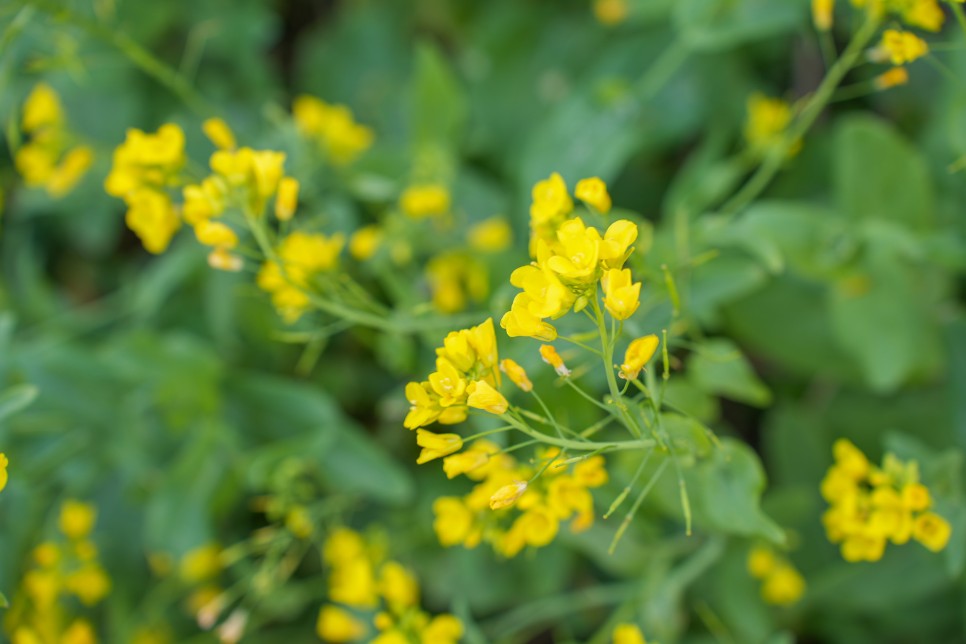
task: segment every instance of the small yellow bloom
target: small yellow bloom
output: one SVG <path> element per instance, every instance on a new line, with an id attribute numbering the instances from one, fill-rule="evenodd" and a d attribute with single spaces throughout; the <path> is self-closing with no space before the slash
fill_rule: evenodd
<path id="1" fill-rule="evenodd" d="M 29 134 L 45 128 L 57 128 L 62 126 L 64 122 L 63 111 L 58 94 L 46 83 L 40 83 L 34 87 L 24 104 L 21 125 L 23 130 Z"/>
<path id="2" fill-rule="evenodd" d="M 97 644 L 97 638 L 93 628 L 89 622 L 83 619 L 75 619 L 63 633 L 58 644 Z"/>
<path id="3" fill-rule="evenodd" d="M 545 345 L 540 346 L 539 352 L 543 361 L 553 367 L 556 373 L 562 377 L 568 377 L 571 372 L 565 365 L 563 360 L 552 345 Z"/>
<path id="4" fill-rule="evenodd" d="M 411 572 L 397 562 L 389 561 L 383 565 L 380 571 L 379 586 L 379 591 L 391 609 L 399 614 L 404 609 L 418 604 L 419 598 L 419 587 L 416 579 Z"/>
<path id="5" fill-rule="evenodd" d="M 231 129 L 225 121 L 220 118 L 209 118 L 203 122 L 202 129 L 209 140 L 220 150 L 233 150 L 236 146 L 236 142 L 235 137 Z"/>
<path id="6" fill-rule="evenodd" d="M 207 260 L 210 267 L 216 270 L 220 270 L 230 272 L 240 272 L 244 267 L 244 262 L 242 258 L 232 254 L 225 248 L 220 247 L 215 249 L 208 255 Z"/>
<path id="7" fill-rule="evenodd" d="M 317 635 L 324 641 L 338 643 L 355 641 L 362 638 L 368 632 L 365 624 L 351 613 L 340 607 L 333 605 L 324 605 L 320 610 L 317 620 L 316 629 Z"/>
<path id="8" fill-rule="evenodd" d="M 632 380 L 637 378 L 640 372 L 646 365 L 652 357 L 658 348 L 660 341 L 657 335 L 652 334 L 635 339 L 631 342 L 626 351 L 624 361 L 621 366 L 620 371 L 621 378 L 628 380 Z"/>
<path id="9" fill-rule="evenodd" d="M 950 525 L 943 517 L 931 512 L 926 512 L 916 518 L 913 528 L 913 537 L 931 551 L 938 552 L 945 548 L 951 535 L 952 530 Z"/>
<path id="10" fill-rule="evenodd" d="M 451 200 L 449 191 L 445 186 L 438 184 L 420 184 L 407 187 L 400 198 L 400 207 L 407 216 L 415 219 L 448 214 Z"/>
<path id="11" fill-rule="evenodd" d="M 870 465 L 868 460 L 864 453 L 860 450 L 850 441 L 843 438 L 836 440 L 833 446 L 833 455 L 836 461 L 836 466 L 843 472 L 855 480 L 865 478 L 870 473 Z"/>
<path id="12" fill-rule="evenodd" d="M 307 510 L 301 506 L 295 506 L 286 513 L 285 518 L 285 526 L 293 535 L 300 539 L 306 539 L 312 535 L 314 531 L 312 520 Z"/>
<path id="13" fill-rule="evenodd" d="M 184 582 L 191 584 L 196 584 L 214 578 L 220 573 L 224 566 L 221 546 L 216 543 L 209 543 L 195 548 L 184 555 L 179 564 L 179 575 Z"/>
<path id="14" fill-rule="evenodd" d="M 536 225 L 545 224 L 565 216 L 573 210 L 573 203 L 563 179 L 556 171 L 548 179 L 538 182 L 532 189 L 532 202 L 530 210 L 531 219 Z"/>
<path id="15" fill-rule="evenodd" d="M 297 208 L 300 185 L 298 181 L 291 177 L 284 177 L 279 181 L 275 204 L 275 215 L 278 220 L 283 221 L 287 221 L 292 218 Z"/>
<path id="16" fill-rule="evenodd" d="M 77 597 L 84 604 L 88 606 L 96 604 L 110 592 L 111 582 L 105 571 L 96 564 L 86 564 L 86 565 L 68 574 L 64 581 L 65 588 Z"/>
<path id="17" fill-rule="evenodd" d="M 43 542 L 34 548 L 33 552 L 33 556 L 38 565 L 44 568 L 50 568 L 54 567 L 60 558 L 60 551 L 57 545 L 52 542 Z"/>
<path id="18" fill-rule="evenodd" d="M 606 26 L 613 26 L 619 24 L 625 20 L 629 12 L 628 4 L 628 0 L 594 0 L 593 9 L 594 15 L 598 22 Z"/>
<path id="19" fill-rule="evenodd" d="M 332 570 L 329 581 L 329 595 L 332 600 L 352 607 L 369 608 L 374 608 L 378 601 L 376 581 L 371 563 L 365 556 L 342 562 Z"/>
<path id="20" fill-rule="evenodd" d="M 417 445 L 423 448 L 417 460 L 417 464 L 423 464 L 432 460 L 446 456 L 462 449 L 463 445 L 463 441 L 461 436 L 452 433 L 438 434 L 422 429 L 417 429 Z"/>
<path id="21" fill-rule="evenodd" d="M 875 77 L 873 82 L 876 89 L 883 90 L 898 86 L 905 85 L 909 79 L 909 74 L 905 67 L 893 67 L 893 68 Z"/>
<path id="22" fill-rule="evenodd" d="M 579 180 L 575 188 L 575 196 L 597 211 L 602 214 L 607 214 L 613 205 L 605 183 L 598 176 Z"/>
<path id="23" fill-rule="evenodd" d="M 154 254 L 162 253 L 168 246 L 172 237 L 182 225 L 177 212 L 168 195 L 150 188 L 141 188 L 127 195 L 128 210 L 125 219 L 127 225 L 140 239 L 145 249 Z"/>
<path id="24" fill-rule="evenodd" d="M 629 269 L 610 269 L 603 274 L 601 282 L 605 294 L 604 305 L 608 312 L 617 320 L 626 320 L 639 308 L 639 298 L 641 282 L 632 283 L 631 273 Z"/>
<path id="25" fill-rule="evenodd" d="M 235 248 L 238 243 L 238 239 L 237 235 L 232 228 L 221 222 L 209 220 L 204 220 L 197 224 L 194 228 L 197 239 L 203 245 L 211 247 L 229 249 Z"/>
<path id="26" fill-rule="evenodd" d="M 818 31 L 829 31 L 833 26 L 834 8 L 835 0 L 812 0 L 812 5 L 811 3 L 813 23 Z"/>
<path id="27" fill-rule="evenodd" d="M 551 324 L 544 322 L 541 318 L 530 311 L 531 298 L 525 293 L 520 293 L 515 297 L 510 309 L 502 318 L 500 324 L 509 337 L 531 337 L 543 341 L 554 341 L 557 337 L 557 330 Z"/>
<path id="28" fill-rule="evenodd" d="M 932 503 L 930 494 L 928 488 L 920 483 L 909 483 L 903 487 L 901 491 L 902 503 L 905 508 L 912 511 L 920 511 L 928 509 Z"/>
<path id="29" fill-rule="evenodd" d="M 778 142 L 791 122 L 793 116 L 790 104 L 779 98 L 772 98 L 756 92 L 748 99 L 747 108 L 748 115 L 744 131 L 745 138 L 750 148 L 760 153 Z"/>
<path id="30" fill-rule="evenodd" d="M 470 246 L 475 250 L 486 253 L 494 253 L 502 251 L 509 247 L 512 242 L 512 229 L 505 217 L 491 217 L 471 227 L 468 232 L 467 236 Z"/>
<path id="31" fill-rule="evenodd" d="M 894 65 L 898 66 L 913 62 L 917 59 L 928 54 L 929 50 L 927 43 L 916 35 L 910 32 L 889 29 L 884 32 L 881 43 L 879 47 L 883 53 Z"/>
<path id="32" fill-rule="evenodd" d="M 467 390 L 468 395 L 466 402 L 469 407 L 483 410 L 496 415 L 504 414 L 507 411 L 509 404 L 505 397 L 497 390 L 484 380 L 472 382 Z"/>
<path id="33" fill-rule="evenodd" d="M 936 0 L 909 0 L 901 4 L 902 20 L 910 26 L 916 27 L 935 32 L 940 30 L 944 21 L 944 14 Z"/>
<path id="34" fill-rule="evenodd" d="M 484 441 L 477 441 L 471 448 L 458 454 L 454 454 L 445 458 L 443 464 L 447 478 L 452 479 L 462 474 L 467 474 L 485 466 L 490 460 L 491 454 L 499 450 L 493 445 Z M 482 443 L 487 447 L 481 446 Z M 492 445 L 492 449 L 488 448 Z"/>
<path id="35" fill-rule="evenodd" d="M 511 381 L 524 392 L 530 392 L 533 388 L 532 382 L 530 381 L 524 368 L 511 359 L 507 358 L 500 361 L 500 371 L 506 374 Z"/>
<path id="36" fill-rule="evenodd" d="M 0 452 L 0 491 L 2 491 L 6 486 L 8 479 L 8 474 L 7 469 L 9 461 L 4 453 Z"/>
<path id="37" fill-rule="evenodd" d="M 473 538 L 474 530 L 474 514 L 459 497 L 438 497 L 433 504 L 434 520 L 433 527 L 441 546 L 448 547 L 461 544 L 471 547 L 476 543 L 467 541 Z"/>
<path id="38" fill-rule="evenodd" d="M 517 529 L 521 531 L 527 544 L 534 547 L 542 547 L 550 544 L 559 532 L 559 520 L 551 510 L 545 505 L 536 505 L 519 516 L 515 521 L 511 530 Z"/>
<path id="39" fill-rule="evenodd" d="M 420 634 L 420 644 L 458 644 L 464 633 L 464 629 L 461 621 L 453 615 L 447 614 L 442 614 L 433 617 Z"/>
<path id="40" fill-rule="evenodd" d="M 46 183 L 46 190 L 53 198 L 59 198 L 67 194 L 74 188 L 81 178 L 93 164 L 94 156 L 93 150 L 86 146 L 80 146 L 67 151 L 60 163 L 53 171 Z"/>
<path id="41" fill-rule="evenodd" d="M 527 491 L 528 485 L 527 481 L 518 480 L 501 487 L 492 494 L 489 501 L 490 510 L 497 510 L 506 508 L 511 506 Z"/>
<path id="42" fill-rule="evenodd" d="M 797 602 L 805 592 L 805 580 L 795 568 L 787 564 L 781 564 L 774 569 L 763 582 L 761 593 L 766 602 L 777 605 L 787 605 Z"/>
<path id="43" fill-rule="evenodd" d="M 59 527 L 61 532 L 70 539 L 75 540 L 84 538 L 92 531 L 96 518 L 97 511 L 93 505 L 75 500 L 66 500 L 62 505 L 59 520 Z"/>
<path id="44" fill-rule="evenodd" d="M 756 578 L 762 579 L 768 576 L 775 570 L 778 563 L 774 553 L 771 549 L 761 546 L 755 546 L 749 553 L 747 561 L 747 568 L 749 573 Z"/>
<path id="45" fill-rule="evenodd" d="M 323 547 L 323 560 L 330 566 L 337 567 L 345 563 L 365 556 L 365 544 L 360 534 L 348 528 L 341 527 L 334 530 L 327 539 Z"/>
<path id="46" fill-rule="evenodd" d="M 647 644 L 643 635 L 640 629 L 636 624 L 624 623 L 620 623 L 614 628 L 612 644 Z"/>
<path id="47" fill-rule="evenodd" d="M 383 241 L 383 233 L 381 228 L 376 225 L 368 225 L 355 231 L 350 238 L 349 243 L 349 252 L 352 257 L 360 261 L 364 261 L 373 257 Z"/>

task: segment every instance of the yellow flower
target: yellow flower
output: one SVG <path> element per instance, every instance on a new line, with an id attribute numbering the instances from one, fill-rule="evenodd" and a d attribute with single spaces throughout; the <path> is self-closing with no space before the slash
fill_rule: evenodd
<path id="1" fill-rule="evenodd" d="M 585 286 L 595 281 L 598 274 L 600 254 L 600 233 L 594 228 L 585 226 L 579 216 L 562 223 L 557 232 L 558 243 L 553 255 L 546 259 L 546 266 L 560 277 L 562 282 L 573 287 Z"/>
<path id="2" fill-rule="evenodd" d="M 236 233 L 227 225 L 220 222 L 208 220 L 203 220 L 194 227 L 195 233 L 198 240 L 202 245 L 213 247 L 227 249 L 231 249 L 236 247 L 238 243 L 238 238 Z"/>
<path id="3" fill-rule="evenodd" d="M 628 220 L 617 220 L 610 225 L 606 231 L 603 239 L 600 243 L 600 258 L 603 263 L 603 267 L 607 269 L 621 268 L 632 250 L 631 246 L 638 237 L 638 225 Z"/>
<path id="4" fill-rule="evenodd" d="M 912 26 L 935 32 L 940 30 L 944 21 L 944 15 L 942 10 L 935 0 L 910 0 L 901 4 L 902 8 L 901 12 L 903 21 Z"/>
<path id="5" fill-rule="evenodd" d="M 794 603 L 804 594 L 805 586 L 805 580 L 795 568 L 787 564 L 780 564 L 772 571 L 763 582 L 761 593 L 766 602 L 778 605 L 786 605 Z"/>
<path id="6" fill-rule="evenodd" d="M 608 312 L 617 320 L 626 320 L 639 308 L 639 297 L 641 286 L 640 282 L 632 283 L 631 273 L 629 269 L 610 269 L 603 274 L 601 283 L 605 294 L 604 305 Z"/>
<path id="7" fill-rule="evenodd" d="M 92 626 L 89 622 L 83 619 L 75 619 L 60 637 L 59 644 L 96 644 L 97 638 Z"/>
<path id="8" fill-rule="evenodd" d="M 341 105 L 331 105 L 315 97 L 304 95 L 297 97 L 293 105 L 293 116 L 299 131 L 313 138 L 319 143 L 333 163 L 343 165 L 350 163 L 371 146 L 374 139 L 374 133 L 370 128 L 356 123 L 350 109 Z"/>
<path id="9" fill-rule="evenodd" d="M 813 23 L 818 31 L 829 31 L 833 26 L 834 8 L 835 0 L 812 0 L 812 5 L 811 3 Z"/>
<path id="10" fill-rule="evenodd" d="M 870 465 L 865 455 L 851 441 L 841 438 L 836 440 L 833 446 L 833 454 L 836 461 L 836 466 L 843 472 L 855 480 L 859 480 L 868 476 L 870 469 Z"/>
<path id="11" fill-rule="evenodd" d="M 624 623 L 620 623 L 614 628 L 612 644 L 646 644 L 643 634 L 636 624 Z"/>
<path id="12" fill-rule="evenodd" d="M 223 179 L 216 175 L 205 178 L 200 184 L 191 184 L 184 187 L 183 192 L 184 203 L 182 209 L 185 220 L 190 224 L 195 225 L 201 221 L 221 215 L 224 210 L 227 193 L 227 187 Z"/>
<path id="13" fill-rule="evenodd" d="M 749 573 L 756 578 L 762 579 L 770 575 L 775 570 L 778 563 L 774 553 L 771 549 L 761 546 L 755 546 L 749 553 L 747 561 L 747 568 Z"/>
<path id="14" fill-rule="evenodd" d="M 603 486 L 608 480 L 608 474 L 604 466 L 606 461 L 602 455 L 595 455 L 578 462 L 574 467 L 573 475 L 582 485 L 593 488 Z"/>
<path id="15" fill-rule="evenodd" d="M 393 611 L 399 614 L 404 609 L 419 603 L 419 587 L 416 578 L 402 565 L 394 561 L 390 561 L 383 565 L 380 571 L 379 586 L 379 591 Z"/>
<path id="16" fill-rule="evenodd" d="M 80 599 L 85 605 L 90 606 L 97 603 L 110 592 L 111 586 L 110 580 L 103 569 L 96 564 L 88 564 L 68 574 L 64 582 L 65 588 Z"/>
<path id="17" fill-rule="evenodd" d="M 598 177 L 593 177 L 580 180 L 575 187 L 575 196 L 602 214 L 606 214 L 610 211 L 612 204 L 610 195 L 608 193 L 606 184 Z"/>
<path id="18" fill-rule="evenodd" d="M 34 548 L 33 552 L 33 556 L 38 565 L 44 568 L 53 568 L 60 559 L 60 551 L 57 545 L 52 542 L 43 542 Z"/>
<path id="19" fill-rule="evenodd" d="M 905 508 L 912 511 L 920 511 L 928 509 L 932 503 L 929 491 L 926 487 L 920 483 L 909 483 L 901 489 L 902 504 Z"/>
<path id="20" fill-rule="evenodd" d="M 554 341 L 557 337 L 556 328 L 545 322 L 539 317 L 530 312 L 531 298 L 525 293 L 519 293 L 514 299 L 510 310 L 501 319 L 500 325 L 506 332 L 509 337 L 530 337 L 543 341 Z"/>
<path id="21" fill-rule="evenodd" d="M 84 538 L 92 531 L 96 518 L 97 511 L 93 505 L 75 500 L 66 500 L 61 507 L 59 522 L 60 531 L 70 539 L 75 540 Z"/>
<path id="22" fill-rule="evenodd" d="M 470 384 L 467 390 L 469 395 L 466 402 L 469 407 L 483 410 L 496 415 L 504 414 L 507 411 L 509 404 L 505 397 L 484 380 L 480 380 Z"/>
<path id="23" fill-rule="evenodd" d="M 339 527 L 330 534 L 323 547 L 323 560 L 330 566 L 337 567 L 345 563 L 365 556 L 365 544 L 361 536 L 353 530 L 343 527 Z"/>
<path id="24" fill-rule="evenodd" d="M 23 130 L 28 133 L 33 133 L 45 128 L 60 128 L 64 123 L 63 112 L 58 95 L 47 83 L 40 83 L 34 87 L 24 104 L 21 125 Z"/>
<path id="25" fill-rule="evenodd" d="M 876 89 L 883 90 L 902 85 L 908 83 L 909 77 L 908 72 L 905 67 L 893 67 L 893 68 L 875 77 L 873 81 Z"/>
<path id="26" fill-rule="evenodd" d="M 444 470 L 449 480 L 463 474 L 475 480 L 480 480 L 486 476 L 486 466 L 491 462 L 493 455 L 499 452 L 499 447 L 489 441 L 477 440 L 469 449 L 463 452 L 446 457 L 443 462 Z"/>
<path id="27" fill-rule="evenodd" d="M 495 253 L 507 249 L 512 242 L 512 230 L 507 220 L 503 217 L 492 217 L 470 227 L 467 236 L 470 246 L 475 250 L 486 253 Z"/>
<path id="28" fill-rule="evenodd" d="M 251 158 L 251 166 L 256 194 L 262 199 L 266 199 L 275 193 L 284 174 L 284 162 L 286 157 L 285 153 L 269 150 L 253 151 Z"/>
<path id="29" fill-rule="evenodd" d="M 567 189 L 566 184 L 561 176 L 555 172 L 548 179 L 538 182 L 532 189 L 532 202 L 530 210 L 531 220 L 538 225 L 545 224 L 568 215 L 573 209 L 573 203 Z"/>
<path id="30" fill-rule="evenodd" d="M 499 365 L 501 371 L 506 374 L 513 383 L 524 392 L 530 392 L 533 387 L 532 383 L 529 379 L 526 372 L 523 367 L 511 359 L 502 359 Z"/>
<path id="31" fill-rule="evenodd" d="M 441 614 L 432 618 L 420 634 L 421 644 L 457 644 L 462 636 L 464 631 L 462 623 L 459 619 L 452 615 L 448 614 Z"/>
<path id="32" fill-rule="evenodd" d="M 366 625 L 351 613 L 340 607 L 332 605 L 324 605 L 320 610 L 317 620 L 316 629 L 317 635 L 324 641 L 337 643 L 354 641 L 363 637 L 367 631 Z"/>
<path id="33" fill-rule="evenodd" d="M 342 561 L 332 571 L 329 581 L 329 596 L 333 601 L 354 607 L 371 608 L 375 607 L 377 603 L 377 587 L 371 563 L 366 557 L 360 557 L 347 561 Z"/>
<path id="34" fill-rule="evenodd" d="M 46 183 L 46 190 L 53 198 L 59 198 L 67 194 L 74 188 L 81 178 L 93 164 L 94 156 L 93 150 L 86 146 L 79 146 L 68 151 L 49 177 Z"/>
<path id="35" fill-rule="evenodd" d="M 284 177 L 279 181 L 275 204 L 275 215 L 278 220 L 283 221 L 287 221 L 292 218 L 297 208 L 300 185 L 298 181 L 291 177 Z"/>
<path id="36" fill-rule="evenodd" d="M 285 518 L 285 526 L 293 535 L 300 539 L 306 539 L 311 536 L 314 531 L 312 520 L 307 510 L 302 506 L 295 506 L 286 513 Z"/>
<path id="37" fill-rule="evenodd" d="M 472 512 L 460 498 L 454 497 L 438 497 L 433 504 L 434 520 L 433 527 L 440 544 L 446 547 L 462 544 L 472 547 L 475 543 L 471 545 L 466 541 L 473 536 L 474 529 L 474 517 Z"/>
<path id="38" fill-rule="evenodd" d="M 641 370 L 645 367 L 656 351 L 659 345 L 660 341 L 657 335 L 651 334 L 633 340 L 628 347 L 625 353 L 625 357 L 620 369 L 620 375 L 622 379 L 631 380 L 637 378 Z"/>
<path id="39" fill-rule="evenodd" d="M 445 186 L 438 184 L 419 184 L 406 187 L 400 198 L 400 206 L 405 215 L 415 219 L 447 214 L 449 212 L 451 199 L 449 191 Z"/>
<path id="40" fill-rule="evenodd" d="M 915 520 L 913 528 L 913 537 L 931 551 L 936 552 L 940 551 L 946 547 L 952 532 L 950 524 L 943 517 L 931 512 L 927 512 L 918 516 Z"/>
<path id="41" fill-rule="evenodd" d="M 211 268 L 230 272 L 240 272 L 244 267 L 244 263 L 241 257 L 233 255 L 225 248 L 215 248 L 207 257 L 208 264 Z"/>
<path id="42" fill-rule="evenodd" d="M 128 130 L 124 141 L 114 152 L 112 169 L 105 181 L 105 189 L 110 195 L 127 199 L 129 195 L 145 188 L 159 189 L 177 181 L 176 174 L 185 163 L 184 142 L 184 132 L 175 124 L 164 124 L 153 135 L 134 128 Z"/>
<path id="43" fill-rule="evenodd" d="M 747 107 L 748 114 L 744 132 L 745 138 L 750 148 L 760 153 L 778 142 L 792 120 L 792 113 L 791 106 L 784 100 L 777 98 L 771 98 L 755 92 L 748 100 Z M 795 152 L 796 143 L 790 154 Z"/>
<path id="44" fill-rule="evenodd" d="M 233 150 L 236 146 L 236 141 L 233 132 L 226 122 L 220 118 L 209 118 L 203 122 L 202 128 L 207 138 L 220 150 Z"/>
<path id="45" fill-rule="evenodd" d="M 527 544 L 534 547 L 543 547 L 552 542 L 559 530 L 559 519 L 546 505 L 536 505 L 519 516 L 515 521 L 512 529 L 519 529 L 523 535 Z"/>
<path id="46" fill-rule="evenodd" d="M 843 540 L 841 551 L 842 555 L 845 560 L 850 562 L 867 561 L 874 562 L 880 560 L 883 556 L 886 543 L 885 539 L 880 536 L 865 536 L 858 534 L 852 534 Z"/>
<path id="47" fill-rule="evenodd" d="M 433 392 L 429 383 L 409 382 L 406 387 L 405 394 L 411 405 L 410 409 L 404 421 L 404 427 L 411 430 L 430 424 L 438 418 L 442 410 L 438 403 L 433 397 Z"/>
<path id="48" fill-rule="evenodd" d="M 916 35 L 910 32 L 889 29 L 884 32 L 880 46 L 883 56 L 888 58 L 894 65 L 901 65 L 912 62 L 917 59 L 928 54 L 929 50 L 927 43 Z"/>
<path id="49" fill-rule="evenodd" d="M 0 452 L 0 492 L 5 488 L 8 481 L 8 474 L 7 469 L 9 461 L 4 453 Z"/>
<path id="50" fill-rule="evenodd" d="M 506 508 L 512 506 L 528 489 L 527 481 L 517 480 L 509 484 L 502 486 L 493 493 L 489 501 L 490 510 L 497 510 Z"/>
<path id="51" fill-rule="evenodd" d="M 209 543 L 195 548 L 184 555 L 179 563 L 179 574 L 182 580 L 189 584 L 196 584 L 214 578 L 220 573 L 224 566 L 221 546 L 216 543 Z"/>
<path id="52" fill-rule="evenodd" d="M 155 254 L 163 252 L 168 246 L 172 237 L 180 227 L 181 223 L 175 208 L 166 194 L 149 188 L 143 188 L 128 194 L 126 200 L 128 204 L 128 210 L 126 214 L 126 224 L 140 239 L 146 250 Z"/>
<path id="53" fill-rule="evenodd" d="M 422 429 L 417 429 L 417 445 L 423 448 L 417 460 L 417 464 L 423 464 L 432 460 L 443 457 L 458 451 L 463 447 L 462 437 L 454 433 L 438 434 Z"/>
<path id="54" fill-rule="evenodd" d="M 540 346 L 539 352 L 543 361 L 553 367 L 556 373 L 562 377 L 568 377 L 571 372 L 565 365 L 563 360 L 552 345 L 545 345 Z"/>
<path id="55" fill-rule="evenodd" d="M 349 252 L 351 256 L 360 261 L 364 261 L 370 259 L 376 252 L 383 241 L 383 233 L 381 228 L 376 225 L 368 225 L 357 230 L 353 233 L 349 241 Z"/>

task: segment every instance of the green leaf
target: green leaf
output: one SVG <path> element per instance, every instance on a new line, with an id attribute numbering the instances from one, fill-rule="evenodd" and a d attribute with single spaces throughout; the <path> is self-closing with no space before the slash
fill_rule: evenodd
<path id="1" fill-rule="evenodd" d="M 415 69 L 412 91 L 410 119 L 413 141 L 417 148 L 434 145 L 455 149 L 462 137 L 467 114 L 467 103 L 462 89 L 444 57 L 434 45 L 427 43 L 421 43 L 416 50 Z"/>
<path id="2" fill-rule="evenodd" d="M 723 438 L 719 449 L 713 450 L 710 458 L 700 463 L 687 473 L 688 487 L 696 525 L 710 530 L 751 537 L 759 537 L 778 543 L 784 542 L 784 531 L 760 509 L 761 495 L 765 487 L 765 475 L 760 462 L 754 452 L 742 442 L 728 438 Z"/>
<path id="3" fill-rule="evenodd" d="M 707 341 L 699 346 L 688 362 L 688 372 L 695 385 L 707 393 L 720 395 L 734 400 L 756 406 L 767 406 L 771 401 L 771 393 L 764 383 L 759 379 L 739 348 L 731 340 L 720 338 Z"/>
<path id="4" fill-rule="evenodd" d="M 801 2 L 765 0 L 682 0 L 677 4 L 673 21 L 681 36 L 691 48 L 706 51 L 716 51 L 733 48 L 744 43 L 775 36 L 793 30 L 803 23 L 805 15 L 805 5 Z"/>
<path id="5" fill-rule="evenodd" d="M 915 147 L 905 140 L 886 122 L 870 116 L 853 116 L 842 120 L 837 130 L 834 155 L 834 186 L 840 209 L 856 219 L 886 219 L 914 230 L 922 231 L 932 226 L 935 200 L 926 162 Z"/>
<path id="6" fill-rule="evenodd" d="M 39 393 L 38 387 L 28 384 L 22 384 L 9 387 L 0 394 L 0 421 L 20 411 L 30 405 L 36 398 Z"/>

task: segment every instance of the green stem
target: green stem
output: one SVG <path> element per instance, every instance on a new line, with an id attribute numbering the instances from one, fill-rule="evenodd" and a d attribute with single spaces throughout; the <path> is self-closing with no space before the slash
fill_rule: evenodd
<path id="1" fill-rule="evenodd" d="M 959 2 L 955 0 L 946 0 L 950 7 L 965 35 L 966 33 L 966 13 Z"/>
<path id="2" fill-rule="evenodd" d="M 758 169 L 739 191 L 721 207 L 721 214 L 732 215 L 742 210 L 757 197 L 769 184 L 786 160 L 790 147 L 805 135 L 831 99 L 836 89 L 855 64 L 879 27 L 879 20 L 870 14 L 841 56 L 829 70 L 827 74 L 793 125 L 785 134 L 768 152 Z"/>
<path id="3" fill-rule="evenodd" d="M 573 440 L 551 436 L 540 432 L 534 429 L 515 416 L 508 414 L 503 414 L 501 418 L 525 434 L 541 442 L 576 451 L 592 451 L 601 449 L 614 450 L 630 450 L 647 448 L 654 446 L 654 441 L 650 439 L 639 439 L 630 441 L 600 442 L 581 440 Z"/>
<path id="4" fill-rule="evenodd" d="M 595 317 L 602 344 L 602 358 L 605 368 L 605 372 L 613 404 L 616 406 L 628 430 L 637 438 L 642 437 L 642 432 L 636 421 L 629 413 L 623 401 L 617 381 L 613 365 L 613 354 L 614 344 L 608 334 L 606 322 L 595 294 L 592 300 Z"/>

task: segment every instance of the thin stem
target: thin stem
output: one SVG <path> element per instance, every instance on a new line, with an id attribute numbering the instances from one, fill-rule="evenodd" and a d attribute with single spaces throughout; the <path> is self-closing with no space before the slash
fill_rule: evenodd
<path id="1" fill-rule="evenodd" d="M 788 151 L 795 142 L 801 139 L 814 123 L 832 97 L 834 92 L 846 75 L 852 69 L 879 26 L 879 20 L 870 14 L 841 56 L 829 70 L 827 74 L 793 125 L 785 134 L 768 152 L 758 169 L 739 191 L 721 207 L 721 214 L 732 215 L 742 210 L 757 197 L 768 186 L 787 158 Z"/>
<path id="2" fill-rule="evenodd" d="M 525 434 L 541 442 L 576 451 L 591 451 L 600 449 L 619 450 L 626 450 L 641 449 L 654 446 L 653 439 L 640 439 L 629 441 L 606 442 L 584 441 L 573 440 L 550 436 L 537 431 L 518 418 L 510 414 L 504 414 L 500 417 Z"/>
<path id="3" fill-rule="evenodd" d="M 602 355 L 608 385 L 613 403 L 617 408 L 629 432 L 637 438 L 642 437 L 642 432 L 633 417 L 629 414 L 621 396 L 613 366 L 613 352 L 614 344 L 609 337 L 606 323 L 596 295 L 592 299 L 593 308 L 599 332 L 601 337 Z"/>
<path id="4" fill-rule="evenodd" d="M 619 527 L 608 549 L 608 554 L 613 554 L 620 540 L 636 514 L 647 495 L 656 483 L 668 464 L 667 458 L 661 464 L 641 491 Z"/>
<path id="5" fill-rule="evenodd" d="M 964 34 L 966 34 L 966 13 L 959 2 L 955 0 L 946 0 L 947 4 L 949 4 Z"/>
<path id="6" fill-rule="evenodd" d="M 607 511 L 603 516 L 603 519 L 608 519 L 613 513 L 620 506 L 630 493 L 642 474 L 654 450 L 649 450 L 641 461 L 635 473 L 630 481 L 610 505 Z"/>

